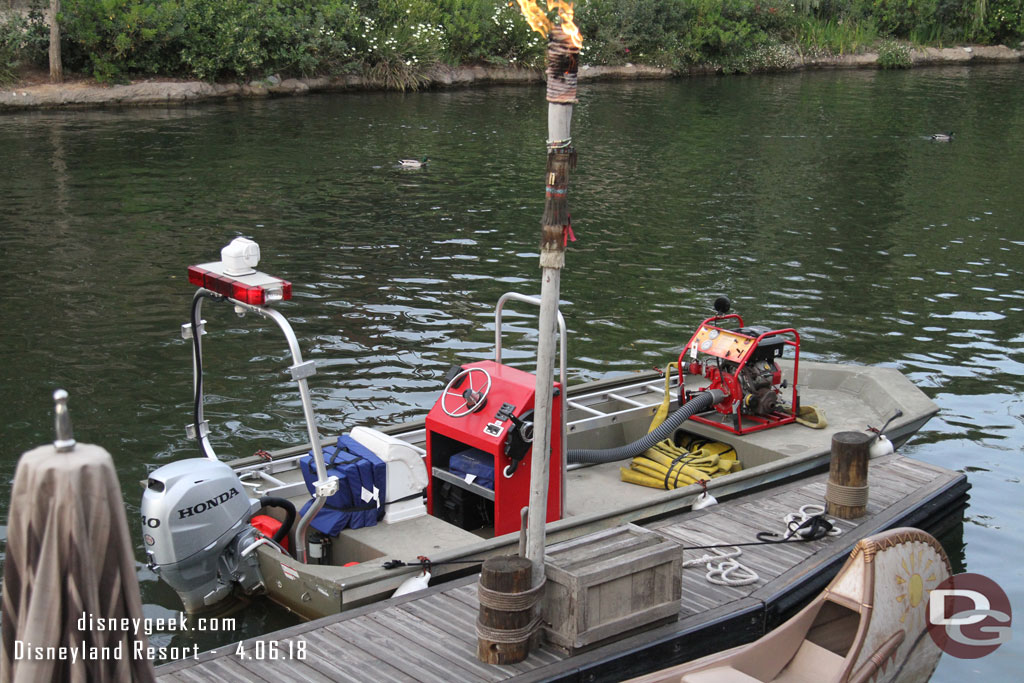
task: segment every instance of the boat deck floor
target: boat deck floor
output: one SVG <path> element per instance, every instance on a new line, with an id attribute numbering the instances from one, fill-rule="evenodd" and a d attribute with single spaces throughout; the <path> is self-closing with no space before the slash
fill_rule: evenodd
<path id="1" fill-rule="evenodd" d="M 935 532 L 938 524 L 961 517 L 968 487 L 965 475 L 895 454 L 871 461 L 869 473 L 870 499 L 865 516 L 855 520 L 836 520 L 842 534 L 808 542 L 744 547 L 738 560 L 758 573 L 760 580 L 748 586 L 717 586 L 706 581 L 704 566 L 683 569 L 679 619 L 570 656 L 548 645 L 535 649 L 525 661 L 514 665 L 491 666 L 476 660 L 476 575 L 244 641 L 245 657 L 238 657 L 236 644 L 156 668 L 160 681 L 365 681 L 423 681 L 445 683 L 455 680 L 616 680 L 669 666 L 754 640 L 787 619 L 829 582 L 859 539 L 895 526 L 915 526 Z M 783 516 L 808 504 L 823 504 L 827 473 L 742 495 L 698 512 L 687 511 L 641 525 L 685 546 L 753 542 L 758 531 L 783 531 Z M 284 658 L 305 640 L 305 658 Z M 705 554 L 706 550 L 684 550 L 684 561 Z M 258 653 L 276 653 L 281 659 L 259 658 Z"/>

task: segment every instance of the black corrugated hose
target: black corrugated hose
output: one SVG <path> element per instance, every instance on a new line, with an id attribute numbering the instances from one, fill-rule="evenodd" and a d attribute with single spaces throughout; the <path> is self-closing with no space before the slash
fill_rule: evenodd
<path id="1" fill-rule="evenodd" d="M 629 444 L 615 448 L 595 450 L 589 449 L 569 449 L 567 455 L 567 463 L 586 463 L 595 464 L 619 461 L 639 455 L 663 440 L 670 438 L 683 422 L 696 414 L 707 411 L 727 396 L 725 392 L 718 390 L 699 391 L 699 393 L 667 417 L 660 426 L 640 439 Z"/>

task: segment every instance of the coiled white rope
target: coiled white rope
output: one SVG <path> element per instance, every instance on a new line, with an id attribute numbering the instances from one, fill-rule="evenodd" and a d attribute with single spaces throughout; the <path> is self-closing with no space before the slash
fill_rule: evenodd
<path id="1" fill-rule="evenodd" d="M 738 562 L 735 558 L 742 554 L 742 550 L 738 547 L 732 545 L 733 551 L 726 552 L 713 549 L 715 554 L 706 554 L 698 558 L 684 561 L 682 566 L 686 568 L 704 565 L 706 569 L 705 579 L 709 582 L 717 585 L 730 586 L 741 586 L 751 584 L 759 580 L 759 575 L 752 569 Z"/>

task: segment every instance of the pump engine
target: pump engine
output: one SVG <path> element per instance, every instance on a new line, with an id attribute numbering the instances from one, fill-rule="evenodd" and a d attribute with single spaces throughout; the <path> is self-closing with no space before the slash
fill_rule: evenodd
<path id="1" fill-rule="evenodd" d="M 243 550 L 257 542 L 259 535 L 250 524 L 251 516 L 262 507 L 260 501 L 248 497 L 240 480 L 227 464 L 210 459 L 194 458 L 171 463 L 156 470 L 149 476 L 141 504 L 142 528 L 149 566 L 180 595 L 187 613 L 200 612 L 227 598 L 236 586 L 246 595 L 263 588 L 256 553 L 244 554 Z"/>
<path id="2" fill-rule="evenodd" d="M 796 387 L 799 357 L 799 335 L 794 328 L 772 329 L 760 326 L 745 326 L 740 315 L 727 313 L 731 303 L 723 296 L 714 303 L 719 315 L 704 320 L 679 355 L 680 405 L 696 394 L 684 389 L 683 373 L 702 375 L 710 381 L 710 385 L 698 391 L 719 389 L 728 395 L 714 407 L 720 415 L 716 418 L 713 413 L 693 416 L 693 420 L 715 426 L 738 435 L 794 422 L 799 408 L 799 399 Z M 787 345 L 795 349 L 791 393 L 788 397 L 782 391 L 790 387 L 790 381 L 784 378 L 777 362 Z M 719 323 L 734 319 L 739 325 L 734 329 L 724 329 Z"/>

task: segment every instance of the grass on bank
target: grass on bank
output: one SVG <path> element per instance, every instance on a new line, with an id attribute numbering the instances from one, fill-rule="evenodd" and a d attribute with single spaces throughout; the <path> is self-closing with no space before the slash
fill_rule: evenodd
<path id="1" fill-rule="evenodd" d="M 60 16 L 64 70 L 112 83 L 151 75 L 216 81 L 261 79 L 271 74 L 290 76 L 357 74 L 390 89 L 416 88 L 426 81 L 425 73 L 435 64 L 474 64 L 542 66 L 545 41 L 525 25 L 515 4 L 505 0 L 63 0 Z M 679 70 L 708 65 L 724 72 L 749 72 L 788 68 L 798 56 L 810 58 L 878 51 L 884 67 L 908 66 L 910 45 L 942 46 L 958 43 L 1018 45 L 1024 37 L 1024 0 L 654 0 L 576 0 L 576 18 L 586 39 L 580 61 L 591 65 L 650 64 Z M 49 33 L 40 4 L 0 15 L 0 82 L 14 81 L 25 68 L 46 69 Z"/>

